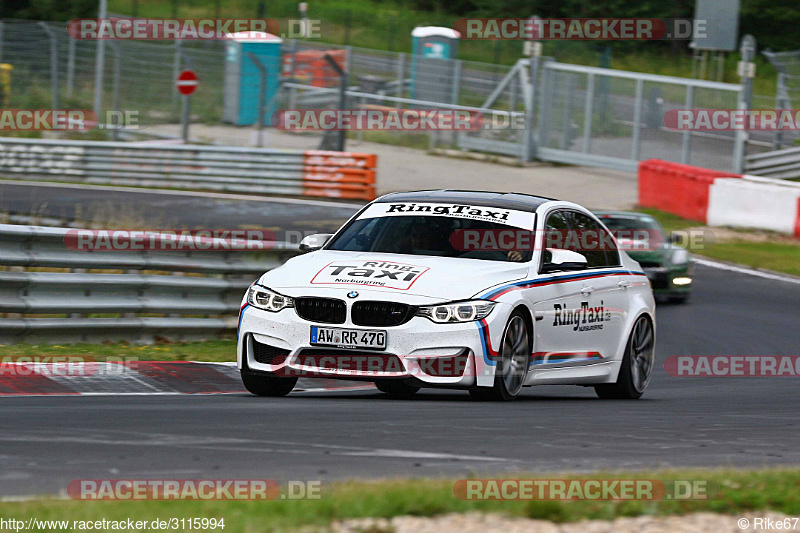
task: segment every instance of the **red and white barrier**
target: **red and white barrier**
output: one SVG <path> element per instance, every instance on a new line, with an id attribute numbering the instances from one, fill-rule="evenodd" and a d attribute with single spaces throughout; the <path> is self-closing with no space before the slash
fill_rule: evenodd
<path id="1" fill-rule="evenodd" d="M 762 229 L 785 233 L 800 237 L 800 183 L 782 180 L 720 172 L 704 168 L 658 160 L 650 160 L 639 163 L 639 204 L 673 213 L 685 218 L 716 226 Z"/>
<path id="2" fill-rule="evenodd" d="M 800 183 L 745 175 L 740 179 L 717 178 L 710 187 L 707 223 L 712 226 L 724 226 L 763 229 L 800 236 L 800 220 L 799 216 L 800 198 Z"/>

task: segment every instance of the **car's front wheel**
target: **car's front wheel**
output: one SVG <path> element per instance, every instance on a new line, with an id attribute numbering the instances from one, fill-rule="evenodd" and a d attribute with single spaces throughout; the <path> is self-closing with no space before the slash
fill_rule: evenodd
<path id="1" fill-rule="evenodd" d="M 627 344 L 626 349 L 616 383 L 596 385 L 595 390 L 599 397 L 605 399 L 637 399 L 642 396 L 650 380 L 654 365 L 654 331 L 650 319 L 646 316 L 642 316 L 637 319 Z"/>
<path id="2" fill-rule="evenodd" d="M 298 378 L 280 378 L 263 374 L 259 374 L 246 370 L 242 370 L 241 375 L 244 386 L 251 393 L 258 396 L 281 397 L 290 393 L 296 384 Z"/>
<path id="3" fill-rule="evenodd" d="M 506 326 L 501 343 L 493 388 L 474 388 L 469 391 L 471 396 L 477 400 L 489 400 L 510 401 L 516 398 L 524 385 L 530 363 L 531 347 L 529 328 L 520 311 L 515 311 Z"/>

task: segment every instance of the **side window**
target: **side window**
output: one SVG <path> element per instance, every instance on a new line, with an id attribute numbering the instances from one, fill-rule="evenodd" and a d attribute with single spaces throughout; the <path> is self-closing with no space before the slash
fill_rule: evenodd
<path id="1" fill-rule="evenodd" d="M 607 260 L 606 261 L 608 266 L 620 266 L 621 262 L 615 240 L 614 239 L 610 232 L 601 226 L 600 229 L 600 233 Z"/>
<path id="2" fill-rule="evenodd" d="M 551 261 L 551 253 L 546 249 L 551 248 L 564 248 L 565 239 L 569 230 L 569 225 L 566 219 L 564 211 L 554 211 L 548 215 L 545 225 L 545 230 L 542 260 L 542 265 L 547 264 Z"/>
<path id="3" fill-rule="evenodd" d="M 618 259 L 610 263 L 605 251 L 607 243 L 601 240 L 607 233 L 601 226 L 590 217 L 582 213 L 575 211 L 569 211 L 569 218 L 571 231 L 567 249 L 583 254 L 586 257 L 589 268 L 607 267 L 610 264 L 618 264 Z"/>

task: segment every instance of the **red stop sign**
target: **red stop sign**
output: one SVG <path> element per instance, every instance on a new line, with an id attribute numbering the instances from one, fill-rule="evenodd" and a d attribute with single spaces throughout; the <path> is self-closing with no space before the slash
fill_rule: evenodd
<path id="1" fill-rule="evenodd" d="M 198 78 L 196 74 L 193 70 L 183 70 L 176 79 L 176 87 L 180 93 L 187 96 L 191 94 L 196 90 L 198 83 Z"/>

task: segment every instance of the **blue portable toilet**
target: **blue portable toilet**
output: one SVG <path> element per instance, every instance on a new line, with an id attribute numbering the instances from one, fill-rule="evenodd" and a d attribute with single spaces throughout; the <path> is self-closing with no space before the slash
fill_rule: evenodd
<path id="1" fill-rule="evenodd" d="M 269 105 L 270 101 L 278 92 L 281 72 L 281 50 L 282 38 L 263 32 L 248 31 L 231 34 L 227 37 L 225 49 L 225 63 L 223 121 L 239 126 L 247 126 L 255 124 L 258 118 L 259 90 L 261 80 L 259 69 L 248 55 L 248 51 L 256 56 L 267 69 L 266 97 L 264 102 L 269 106 L 265 115 L 265 125 L 269 126 L 272 113 L 277 108 L 277 102 Z"/>
<path id="2" fill-rule="evenodd" d="M 458 43 L 461 34 L 454 29 L 443 27 L 428 26 L 415 28 L 412 32 L 412 51 L 410 81 L 411 85 L 411 98 L 440 102 L 449 102 L 452 94 L 452 86 L 455 81 L 454 77 Z"/>

